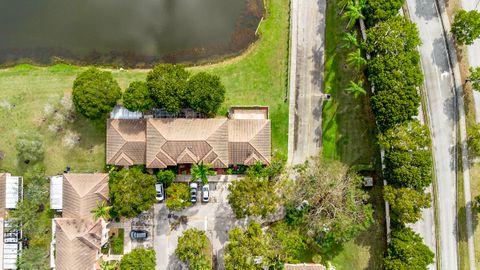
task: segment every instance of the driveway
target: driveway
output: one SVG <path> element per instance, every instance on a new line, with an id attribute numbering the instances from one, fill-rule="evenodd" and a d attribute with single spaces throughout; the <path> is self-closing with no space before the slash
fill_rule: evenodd
<path id="1" fill-rule="evenodd" d="M 424 85 L 426 89 L 427 98 L 426 102 L 430 120 L 430 125 L 437 190 L 437 203 L 439 227 L 439 252 L 436 260 L 440 262 L 440 269 L 451 270 L 458 269 L 457 227 L 456 176 L 457 165 L 456 161 L 457 153 L 457 124 L 457 111 L 452 72 L 448 58 L 448 50 L 446 46 L 444 33 L 440 16 L 437 10 L 437 2 L 433 0 L 407 0 L 411 20 L 417 24 L 422 42 L 419 48 L 425 78 Z"/>
<path id="2" fill-rule="evenodd" d="M 156 204 L 154 207 L 155 218 L 154 219 L 154 247 L 157 257 L 157 270 L 175 270 L 182 269 L 182 265 L 178 261 L 174 253 L 177 243 L 178 237 L 182 235 L 185 230 L 192 228 L 197 228 L 201 230 L 205 230 L 212 243 L 213 251 L 217 261 L 217 265 L 222 266 L 217 269 L 223 269 L 223 259 L 224 247 L 228 237 L 228 231 L 237 225 L 241 225 L 241 221 L 236 221 L 226 199 L 228 191 L 227 188 L 229 182 L 209 182 L 211 195 L 209 203 L 202 203 L 198 202 L 193 206 L 180 212 L 169 212 L 164 203 Z M 182 216 L 186 216 L 188 220 L 185 224 L 181 224 L 177 229 L 172 230 L 169 225 Z"/>
<path id="3" fill-rule="evenodd" d="M 302 163 L 311 156 L 318 154 L 321 146 L 322 135 L 321 130 L 323 77 L 324 71 L 324 44 L 325 22 L 326 0 L 292 0 L 291 7 L 291 40 L 290 63 L 290 95 L 288 156 L 289 164 L 298 164 Z"/>

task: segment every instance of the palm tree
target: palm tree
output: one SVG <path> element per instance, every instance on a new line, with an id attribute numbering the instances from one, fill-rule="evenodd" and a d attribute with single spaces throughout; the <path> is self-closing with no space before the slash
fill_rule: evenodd
<path id="1" fill-rule="evenodd" d="M 103 270 L 114 270 L 118 269 L 118 261 L 102 261 L 101 266 L 100 264 L 100 269 Z"/>
<path id="2" fill-rule="evenodd" d="M 352 32 L 348 32 L 343 35 L 342 39 L 344 42 L 344 44 L 340 47 L 349 49 L 353 47 L 358 47 L 357 32 L 355 31 L 350 31 Z"/>
<path id="3" fill-rule="evenodd" d="M 337 7 L 340 9 L 339 14 L 340 15 L 342 14 L 346 7 L 352 3 L 354 1 L 352 0 L 339 0 L 338 4 L 337 2 Z"/>
<path id="4" fill-rule="evenodd" d="M 363 19 L 365 18 L 362 13 L 363 4 L 364 3 L 357 0 L 354 2 L 350 2 L 347 7 L 346 9 L 347 11 L 343 14 L 342 18 L 348 20 L 347 26 L 346 27 L 347 29 L 351 28 L 355 24 L 358 19 Z"/>
<path id="5" fill-rule="evenodd" d="M 203 185 L 206 185 L 208 182 L 208 176 L 212 176 L 217 174 L 215 171 L 211 170 L 210 165 L 209 165 L 202 162 L 199 164 L 194 164 L 191 170 L 192 178 L 192 182 L 197 180 L 201 180 Z"/>
<path id="6" fill-rule="evenodd" d="M 108 206 L 106 205 L 106 201 L 101 201 L 101 204 L 98 200 L 97 203 L 97 207 L 91 210 L 91 212 L 93 215 L 95 221 L 96 221 L 100 218 L 102 218 L 105 220 L 109 220 L 110 218 L 110 212 L 112 208 L 112 206 Z"/>
<path id="7" fill-rule="evenodd" d="M 360 48 L 356 48 L 358 49 L 348 54 L 347 58 L 347 62 L 349 65 L 353 65 L 359 68 L 363 65 L 367 64 L 367 60 L 364 58 L 362 56 Z"/>
<path id="8" fill-rule="evenodd" d="M 350 85 L 349 86 L 346 90 L 347 91 L 354 95 L 355 99 L 356 98 L 361 95 L 366 95 L 366 91 L 363 87 L 363 80 L 361 80 L 357 83 L 353 82 L 355 81 L 350 81 Z"/>

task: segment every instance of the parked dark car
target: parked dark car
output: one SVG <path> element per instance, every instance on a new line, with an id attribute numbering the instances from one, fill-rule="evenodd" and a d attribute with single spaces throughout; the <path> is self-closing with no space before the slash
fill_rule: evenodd
<path id="1" fill-rule="evenodd" d="M 136 240 L 144 240 L 148 238 L 148 232 L 144 230 L 132 230 L 130 233 L 130 238 Z"/>

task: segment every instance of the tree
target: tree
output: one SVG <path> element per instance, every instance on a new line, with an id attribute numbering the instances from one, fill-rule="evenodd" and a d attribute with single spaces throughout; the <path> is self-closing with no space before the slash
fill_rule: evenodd
<path id="1" fill-rule="evenodd" d="M 130 169 L 124 168 L 118 172 L 114 171 L 110 173 L 110 194 L 113 211 L 119 215 L 127 218 L 131 218 L 144 211 L 147 211 L 156 201 L 155 197 L 156 195 L 155 186 L 156 180 L 154 176 L 144 173 L 141 167 L 131 167 Z"/>
<path id="2" fill-rule="evenodd" d="M 369 53 L 373 55 L 381 54 L 385 55 L 387 54 L 396 55 L 414 50 L 418 46 L 421 44 L 416 24 L 403 17 L 397 16 L 386 21 L 380 22 L 367 30 L 367 39 L 364 45 L 365 50 Z"/>
<path id="3" fill-rule="evenodd" d="M 191 179 L 192 182 L 199 180 L 201 180 L 202 184 L 204 185 L 208 184 L 208 176 L 211 176 L 216 175 L 216 172 L 212 170 L 211 169 L 209 164 L 205 164 L 202 162 L 199 164 L 194 164 L 192 168 L 191 169 L 192 178 Z"/>
<path id="4" fill-rule="evenodd" d="M 160 170 L 157 174 L 157 178 L 160 183 L 164 183 L 167 187 L 171 185 L 175 179 L 176 178 L 175 173 L 170 170 Z"/>
<path id="5" fill-rule="evenodd" d="M 395 188 L 389 185 L 384 187 L 384 199 L 389 203 L 390 207 L 390 215 L 392 219 L 399 223 L 414 223 L 421 219 L 422 215 L 421 210 L 423 208 L 429 208 L 431 204 L 431 198 L 429 193 L 425 194 L 421 192 L 412 189 L 404 188 Z"/>
<path id="6" fill-rule="evenodd" d="M 253 216 L 260 216 L 264 218 L 269 214 L 275 213 L 280 199 L 276 193 L 274 185 L 265 178 L 246 175 L 243 179 L 234 181 L 228 187 L 229 192 L 227 199 L 236 217 L 237 218 L 241 218 Z"/>
<path id="7" fill-rule="evenodd" d="M 346 28 L 350 28 L 355 25 L 356 21 L 359 19 L 364 19 L 364 17 L 362 13 L 362 9 L 364 6 L 364 1 L 354 0 L 347 4 L 347 5 L 345 13 L 342 15 L 342 19 L 348 20 L 348 22 Z"/>
<path id="8" fill-rule="evenodd" d="M 274 261 L 282 263 L 301 263 L 303 254 L 309 251 L 308 245 L 307 245 L 305 237 L 301 233 L 300 228 L 294 226 L 290 226 L 284 222 L 279 222 L 272 226 L 268 231 L 272 240 L 272 244 L 271 248 L 274 252 Z"/>
<path id="9" fill-rule="evenodd" d="M 18 136 L 16 143 L 16 147 L 18 158 L 27 164 L 32 163 L 36 163 L 44 159 L 44 146 L 40 136 L 38 134 L 30 133 L 23 133 Z"/>
<path id="10" fill-rule="evenodd" d="M 191 205 L 191 200 L 190 202 L 191 196 L 190 191 L 188 185 L 187 185 L 183 183 L 173 183 L 173 184 L 169 186 L 166 190 L 167 197 L 166 202 L 166 207 L 171 210 L 178 211 L 179 211 Z"/>
<path id="11" fill-rule="evenodd" d="M 421 71 L 418 66 L 419 62 L 419 55 L 418 51 L 411 51 L 409 52 L 401 53 L 397 55 L 377 55 L 369 60 L 367 64 L 367 69 L 368 79 L 372 85 L 374 85 L 377 92 L 386 90 L 387 91 L 393 89 L 402 89 L 406 87 L 419 87 L 423 82 L 423 76 Z"/>
<path id="12" fill-rule="evenodd" d="M 469 152 L 473 156 L 479 156 L 480 154 L 480 123 L 476 123 L 472 125 L 467 129 L 467 136 Z"/>
<path id="13" fill-rule="evenodd" d="M 103 117 L 106 113 L 110 112 L 117 103 L 117 100 L 121 98 L 121 91 L 119 85 L 114 79 L 111 73 L 106 71 L 101 71 L 95 68 L 91 68 L 78 75 L 73 84 L 73 102 L 77 111 L 89 119 L 98 119 Z"/>
<path id="14" fill-rule="evenodd" d="M 14 210 L 8 212 L 8 218 L 13 228 L 22 229 L 24 234 L 29 235 L 38 235 L 43 232 L 39 232 L 40 227 L 39 225 L 38 214 L 39 206 L 33 202 L 29 200 L 22 200 L 17 203 L 17 208 Z"/>
<path id="15" fill-rule="evenodd" d="M 154 103 L 152 99 L 146 82 L 139 81 L 133 81 L 125 91 L 123 95 L 123 104 L 125 108 L 131 111 L 143 111 L 151 109 L 154 107 Z"/>
<path id="16" fill-rule="evenodd" d="M 405 270 L 403 269 L 422 270 L 427 269 L 427 266 L 433 262 L 434 254 L 423 242 L 421 237 L 409 228 L 402 228 L 391 231 L 390 242 L 387 249 L 387 255 L 384 259 L 384 266 L 385 270 Z"/>
<path id="17" fill-rule="evenodd" d="M 292 190 L 289 195 L 289 204 L 301 209 L 307 204 L 305 216 L 299 220 L 301 229 L 319 245 L 323 252 L 328 252 L 335 249 L 356 236 L 371 225 L 373 219 L 372 215 L 373 211 L 371 205 L 367 204 L 368 196 L 361 188 L 363 179 L 338 161 L 329 160 L 325 160 L 320 157 L 316 157 L 309 160 L 300 170 Z"/>
<path id="18" fill-rule="evenodd" d="M 377 121 L 377 125 L 382 132 L 404 122 L 412 119 L 412 117 L 418 114 L 418 108 L 420 104 L 420 97 L 415 87 L 407 87 L 403 89 L 394 88 L 389 91 L 379 91 L 374 94 L 371 99 L 371 105 Z"/>
<path id="19" fill-rule="evenodd" d="M 429 130 L 427 126 L 422 124 L 418 121 L 410 121 L 401 124 L 393 128 L 386 131 L 378 137 L 379 142 L 386 151 L 394 150 L 409 151 L 414 151 L 427 150 L 427 148 L 430 148 L 431 143 L 430 134 Z"/>
<path id="20" fill-rule="evenodd" d="M 462 45 L 466 44 L 467 45 L 471 45 L 476 39 L 480 37 L 480 13 L 475 10 L 468 11 L 468 12 L 464 10 L 460 10 L 456 15 L 455 13 L 454 21 L 452 24 L 451 31 L 455 38 L 458 44 Z"/>
<path id="21" fill-rule="evenodd" d="M 91 210 L 91 212 L 93 215 L 94 220 L 96 221 L 101 218 L 102 218 L 105 220 L 109 220 L 110 218 L 110 212 L 112 208 L 112 206 L 108 206 L 106 205 L 106 201 L 102 200 L 104 201 L 97 201 L 97 207 Z"/>
<path id="22" fill-rule="evenodd" d="M 103 270 L 119 270 L 119 263 L 120 262 L 111 260 L 109 261 L 102 261 L 102 263 L 100 265 L 100 269 Z"/>
<path id="23" fill-rule="evenodd" d="M 480 91 L 480 67 L 476 67 L 476 68 L 471 67 L 470 70 L 470 74 L 468 78 L 468 81 L 472 83 L 472 88 L 477 91 Z"/>
<path id="24" fill-rule="evenodd" d="M 155 251 L 151 249 L 135 248 L 131 252 L 126 254 L 122 256 L 120 263 L 120 270 L 155 270 L 156 262 L 156 258 Z"/>
<path id="25" fill-rule="evenodd" d="M 190 74 L 182 65 L 163 64 L 159 64 L 152 69 L 147 75 L 147 85 L 151 96 L 157 107 L 164 109 L 169 112 L 179 112 L 186 104 L 185 97 L 185 91 L 187 84 L 187 80 Z"/>
<path id="26" fill-rule="evenodd" d="M 339 10 L 340 8 L 339 15 L 341 15 L 342 14 L 346 7 L 354 1 L 355 0 L 340 0 L 337 2 L 337 6 Z"/>
<path id="27" fill-rule="evenodd" d="M 355 99 L 356 98 L 361 95 L 366 95 L 366 93 L 367 93 L 363 87 L 363 80 L 361 80 L 357 83 L 353 82 L 355 81 L 350 81 L 350 85 L 349 86 L 346 90 L 347 91 L 354 95 Z"/>
<path id="28" fill-rule="evenodd" d="M 270 239 L 263 231 L 259 223 L 253 221 L 243 230 L 237 226 L 229 232 L 229 241 L 225 248 L 225 266 L 226 270 L 254 270 L 261 269 L 270 265 L 272 261 L 273 251 L 270 244 Z"/>
<path id="29" fill-rule="evenodd" d="M 379 22 L 387 20 L 397 15 L 400 9 L 404 5 L 404 0 L 368 0 L 366 2 L 365 11 L 366 23 L 369 27 L 373 26 Z"/>
<path id="30" fill-rule="evenodd" d="M 189 106 L 195 111 L 204 113 L 210 116 L 215 116 L 216 112 L 221 106 L 225 99 L 225 87 L 221 82 L 219 77 L 215 75 L 211 75 L 205 72 L 201 72 L 194 75 L 188 80 L 188 84 L 186 92 L 186 96 L 189 100 Z"/>
<path id="31" fill-rule="evenodd" d="M 206 235 L 204 231 L 193 228 L 185 231 L 182 236 L 178 238 L 178 242 L 177 246 L 175 250 L 175 255 L 182 261 L 186 263 L 189 267 L 189 269 L 196 270 L 208 270 L 212 269 L 212 256 L 211 245 L 210 241 Z"/>
<path id="32" fill-rule="evenodd" d="M 49 257 L 49 253 L 47 249 L 37 246 L 32 246 L 22 250 L 18 259 L 18 267 L 21 269 L 50 269 Z"/>
<path id="33" fill-rule="evenodd" d="M 358 47 L 359 43 L 358 45 L 357 32 L 355 31 L 351 31 L 346 33 L 345 33 L 342 38 L 343 43 L 342 48 L 346 48 L 349 49 L 353 47 Z"/>
<path id="34" fill-rule="evenodd" d="M 367 60 L 361 55 L 361 51 L 360 48 L 357 48 L 356 50 L 348 54 L 347 58 L 347 62 L 348 64 L 356 67 L 357 68 L 359 68 L 364 65 L 367 64 Z"/>

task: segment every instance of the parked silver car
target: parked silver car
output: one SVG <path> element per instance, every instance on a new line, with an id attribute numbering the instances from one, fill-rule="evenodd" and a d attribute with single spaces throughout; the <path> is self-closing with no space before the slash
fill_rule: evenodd
<path id="1" fill-rule="evenodd" d="M 203 185 L 202 188 L 202 202 L 206 202 L 205 203 L 209 201 L 209 185 L 207 184 L 208 185 Z"/>
<path id="2" fill-rule="evenodd" d="M 163 201 L 165 196 L 164 195 L 164 189 L 163 184 L 159 183 L 155 184 L 156 195 L 156 199 L 158 202 L 162 202 Z"/>

